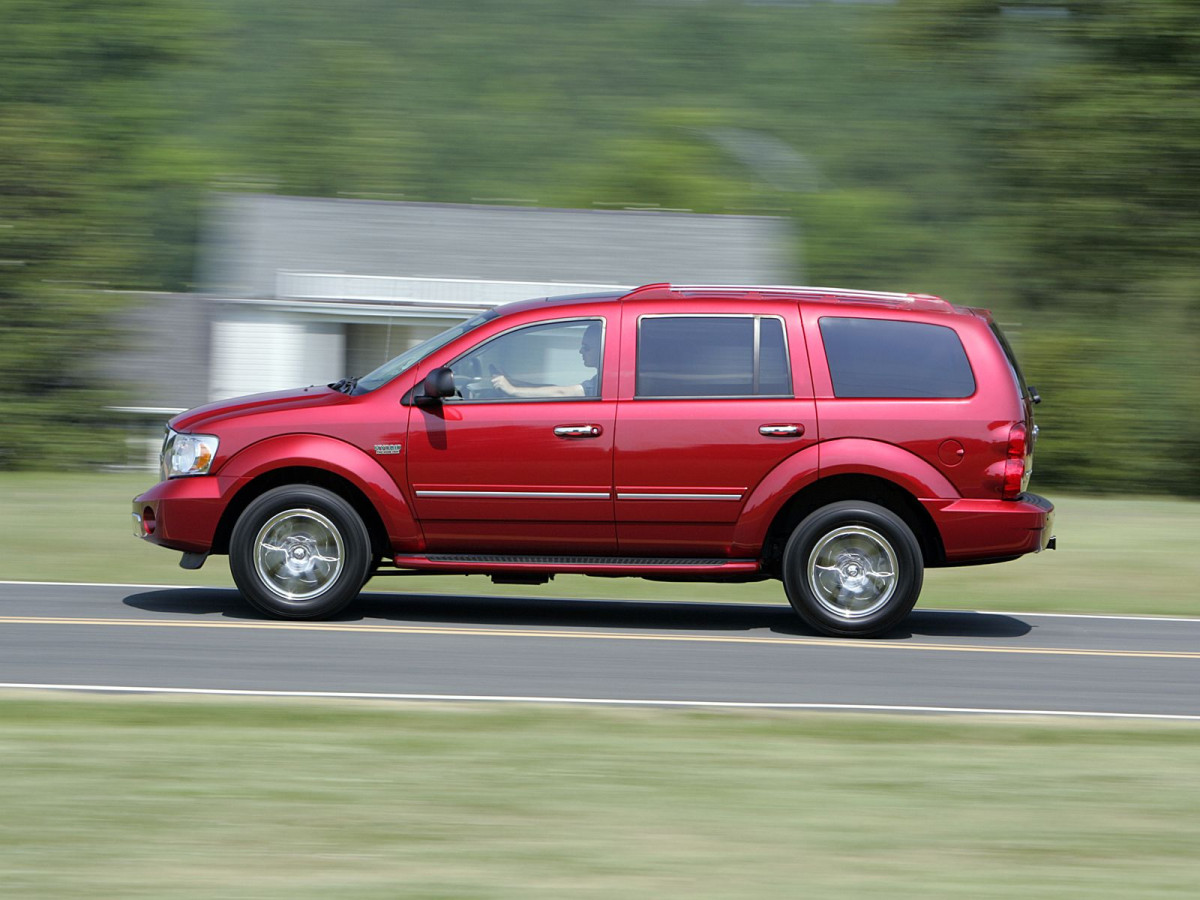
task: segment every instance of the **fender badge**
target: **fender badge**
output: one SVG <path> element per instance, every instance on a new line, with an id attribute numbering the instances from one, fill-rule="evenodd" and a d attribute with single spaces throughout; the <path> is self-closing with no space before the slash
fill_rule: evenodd
<path id="1" fill-rule="evenodd" d="M 374 452 L 378 455 L 393 455 L 400 454 L 402 450 L 402 445 L 397 443 L 398 444 L 378 444 L 374 445 Z"/>

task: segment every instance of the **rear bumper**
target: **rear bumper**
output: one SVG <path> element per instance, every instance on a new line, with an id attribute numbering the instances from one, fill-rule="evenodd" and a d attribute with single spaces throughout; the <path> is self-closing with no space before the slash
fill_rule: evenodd
<path id="1" fill-rule="evenodd" d="M 941 534 L 948 566 L 1007 559 L 1052 548 L 1054 507 L 1047 499 L 1035 494 L 1026 493 L 1016 500 L 989 500 L 971 499 L 922 501 Z"/>
<path id="2" fill-rule="evenodd" d="M 132 500 L 133 527 L 136 535 L 149 542 L 180 551 L 206 553 L 210 551 L 226 501 L 221 488 L 221 480 L 212 476 L 193 476 L 161 482 Z"/>

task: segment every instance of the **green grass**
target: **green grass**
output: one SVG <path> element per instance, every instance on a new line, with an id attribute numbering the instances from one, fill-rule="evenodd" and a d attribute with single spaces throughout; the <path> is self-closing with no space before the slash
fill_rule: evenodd
<path id="1" fill-rule="evenodd" d="M 1200 785 L 1200 743 L 1195 726 L 804 715 L 706 714 L 680 711 L 368 706 L 131 698 L 50 701 L 25 697 L 0 702 L 4 817 L 0 817 L 0 881 L 7 896 L 30 898 L 259 898 L 798 897 L 1192 897 L 1200 874 L 1200 821 L 1193 802 Z"/>
<path id="2" fill-rule="evenodd" d="M 926 608 L 967 608 L 1012 611 L 1054 611 L 1174 615 L 1200 615 L 1196 587 L 1200 581 L 1200 503 L 1160 499 L 1118 499 L 1055 495 L 1059 550 L 1000 565 L 929 571 L 920 605 Z M 151 472 L 105 474 L 2 473 L 0 483 L 0 579 L 116 582 L 224 586 L 232 585 L 224 557 L 213 558 L 199 572 L 178 569 L 179 554 L 133 539 L 129 522 L 130 499 L 156 480 Z M 408 590 L 413 592 L 644 599 L 711 600 L 766 603 L 785 602 L 781 585 L 776 582 L 734 586 L 662 584 L 636 579 L 599 579 L 565 575 L 544 587 L 501 587 L 480 576 L 373 581 L 370 590 Z"/>
<path id="3" fill-rule="evenodd" d="M 55 696 L 8 693 L 0 702 L 0 895 L 27 898 L 412 898 L 1075 897 L 1191 897 L 1200 878 L 1200 821 L 1193 804 L 1200 787 L 1200 730 L 1193 724 L 520 707 Z M 1192 614 L 1200 503 L 1058 497 L 1061 551 L 1007 565 L 930 573 L 922 605 L 1022 610 L 1051 609 Z M 194 573 L 176 568 L 177 555 L 136 541 L 128 531 L 129 500 L 152 475 L 0 475 L 0 579 L 229 585 L 221 559 Z M 480 578 L 416 580 L 419 590 L 781 602 L 778 584 L 723 587 L 563 578 L 544 588 L 496 588 Z"/>

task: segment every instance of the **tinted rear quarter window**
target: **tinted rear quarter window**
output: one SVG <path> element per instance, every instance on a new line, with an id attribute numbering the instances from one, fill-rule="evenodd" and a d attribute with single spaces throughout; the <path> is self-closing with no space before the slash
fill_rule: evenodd
<path id="1" fill-rule="evenodd" d="M 952 328 L 930 324 L 879 319 L 825 317 L 819 323 L 835 394 L 838 398 L 907 398 L 952 399 L 969 397 L 975 390 L 975 380 L 959 336 Z"/>

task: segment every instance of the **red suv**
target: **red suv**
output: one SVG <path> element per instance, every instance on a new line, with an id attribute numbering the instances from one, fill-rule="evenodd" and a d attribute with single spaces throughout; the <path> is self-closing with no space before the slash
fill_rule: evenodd
<path id="1" fill-rule="evenodd" d="M 210 553 L 228 554 L 234 579 L 247 600 L 265 613 L 290 618 L 328 617 L 348 605 L 371 575 L 387 568 L 434 574 L 482 573 L 504 583 L 544 583 L 558 573 L 733 582 L 780 578 L 795 610 L 813 629 L 832 635 L 873 636 L 897 625 L 917 601 L 925 568 L 1003 561 L 1051 547 L 1052 504 L 1025 491 L 1031 470 L 1036 392 L 1026 387 L 1013 355 L 989 313 L 928 296 L 800 287 L 701 287 L 654 284 L 628 292 L 525 300 L 484 312 L 403 353 L 363 378 L 211 404 L 179 415 L 168 424 L 162 455 L 162 481 L 132 502 L 136 532 L 146 540 L 184 552 L 181 566 L 198 568 Z"/>

